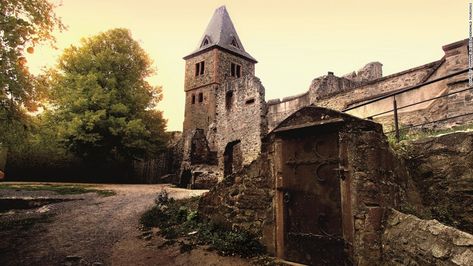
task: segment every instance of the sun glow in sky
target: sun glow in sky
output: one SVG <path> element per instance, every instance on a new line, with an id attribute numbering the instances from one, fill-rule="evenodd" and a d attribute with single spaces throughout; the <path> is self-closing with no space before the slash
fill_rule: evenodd
<path id="1" fill-rule="evenodd" d="M 38 73 L 42 67 L 53 66 L 64 48 L 79 44 L 79 40 L 113 28 L 128 28 L 154 61 L 157 73 L 149 82 L 163 87 L 164 98 L 159 106 L 168 122 L 168 130 L 181 130 L 184 114 L 184 57 L 195 49 L 215 9 L 222 5 L 226 6 L 246 51 L 259 61 L 256 67 L 256 74 L 261 80 L 266 89 L 266 99 L 280 98 L 305 92 L 313 79 L 332 71 L 339 76 L 360 68 L 369 62 L 376 61 L 383 63 L 383 74 L 387 75 L 440 59 L 443 55 L 442 46 L 468 37 L 468 0 L 404 0 L 390 1 L 368 0 L 328 0 L 324 1 L 310 0 L 285 1 L 281 0 L 218 0 L 166 0 L 63 0 L 56 12 L 68 27 L 67 31 L 56 34 L 58 51 L 47 47 L 36 47 L 34 54 L 28 56 L 29 67 L 33 73 Z"/>

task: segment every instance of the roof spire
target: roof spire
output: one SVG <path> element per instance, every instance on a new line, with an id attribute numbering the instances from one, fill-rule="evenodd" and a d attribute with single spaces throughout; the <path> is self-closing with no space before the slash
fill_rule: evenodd
<path id="1" fill-rule="evenodd" d="M 246 58 L 252 61 L 257 62 L 254 58 L 246 52 L 242 44 L 236 31 L 232 21 L 224 5 L 216 9 L 205 31 L 199 42 L 199 47 L 191 54 L 185 58 L 193 55 L 207 49 L 207 48 L 217 46 L 226 50 L 230 51 Z"/>

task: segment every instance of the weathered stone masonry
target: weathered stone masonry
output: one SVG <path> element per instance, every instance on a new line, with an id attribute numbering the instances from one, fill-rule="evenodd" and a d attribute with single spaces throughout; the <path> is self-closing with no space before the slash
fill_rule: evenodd
<path id="1" fill-rule="evenodd" d="M 214 133 L 216 140 L 216 149 L 218 152 L 219 164 L 222 170 L 224 166 L 224 155 L 225 149 L 229 143 L 236 142 L 240 142 L 240 149 L 242 157 L 242 166 L 248 165 L 260 155 L 262 143 L 261 140 L 266 134 L 266 110 L 264 98 L 264 88 L 258 78 L 249 75 L 226 83 L 217 93 L 216 98 L 217 102 L 216 125 Z"/>
<path id="2" fill-rule="evenodd" d="M 381 259 L 381 240 L 383 219 L 388 207 L 397 207 L 403 202 L 407 200 L 409 187 L 406 172 L 390 151 L 380 126 L 370 122 L 364 121 L 325 109 L 308 107 L 294 114 L 279 126 L 301 128 L 313 122 L 342 117 L 343 121 L 339 131 L 340 148 L 346 156 L 340 163 L 347 171 L 347 175 L 341 184 L 342 201 L 344 222 L 347 229 L 344 235 L 353 248 L 351 252 L 352 259 L 358 264 L 377 264 Z M 232 228 L 241 228 L 252 232 L 260 236 L 262 241 L 272 253 L 276 254 L 278 250 L 284 247 L 277 247 L 278 240 L 277 225 L 278 179 L 281 173 L 277 165 L 282 152 L 278 146 L 278 135 L 272 133 L 266 137 L 262 155 L 248 167 L 226 179 L 214 188 L 202 199 L 200 211 L 209 218 Z"/>
<path id="3" fill-rule="evenodd" d="M 402 262 L 437 262 L 441 260 L 468 261 L 468 250 L 448 245 L 457 233 L 444 235 L 439 250 L 450 249 L 450 253 L 437 259 L 436 254 L 421 250 L 424 243 L 414 237 L 412 246 L 402 242 L 402 229 L 416 234 L 416 225 L 428 222 L 404 218 L 400 226 L 392 223 L 399 215 L 390 209 L 412 208 L 423 212 L 422 202 L 429 208 L 432 203 L 428 196 L 435 187 L 422 178 L 430 173 L 431 165 L 425 166 L 420 179 L 416 172 L 413 183 L 404 164 L 390 149 L 383 133 L 392 124 L 389 115 L 375 118 L 382 126 L 372 121 L 360 119 L 392 108 L 392 96 L 376 103 L 354 109 L 345 114 L 337 111 L 440 77 L 466 67 L 467 43 L 463 41 L 444 46 L 445 56 L 437 61 L 387 76 L 382 77 L 382 64 L 378 62 L 369 63 L 360 70 L 338 77 L 332 72 L 313 80 L 306 93 L 265 102 L 265 88 L 255 76 L 255 59 L 245 51 L 225 7 L 217 9 L 195 51 L 186 57 L 185 85 L 186 105 L 183 137 L 177 146 L 182 148 L 179 177 L 179 185 L 197 188 L 211 188 L 210 192 L 200 200 L 199 210 L 202 215 L 231 229 L 247 230 L 258 236 L 269 252 L 280 258 L 308 264 L 316 264 L 320 261 L 330 261 L 336 264 L 351 263 L 358 265 L 396 264 Z M 411 125 L 473 110 L 472 93 L 464 93 L 399 111 L 402 125 Z M 467 80 L 464 74 L 395 97 L 400 106 L 465 88 Z M 402 248 L 410 246 L 414 252 L 403 255 Z M 429 239 L 423 227 L 417 232 Z M 426 165 L 436 158 L 432 157 L 420 163 Z M 449 193 L 438 192 L 439 197 L 449 197 Z M 454 121 L 459 124 L 468 122 L 467 118 Z M 460 171 L 458 166 L 452 166 L 453 172 Z M 464 194 L 469 203 L 468 189 Z M 420 196 L 415 185 L 421 188 Z M 455 184 L 460 183 L 457 179 L 452 179 Z M 396 256 L 404 258 L 397 261 Z"/>

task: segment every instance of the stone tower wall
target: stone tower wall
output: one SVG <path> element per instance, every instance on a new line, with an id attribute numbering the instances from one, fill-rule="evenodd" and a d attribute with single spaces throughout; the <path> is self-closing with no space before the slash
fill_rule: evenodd
<path id="1" fill-rule="evenodd" d="M 236 56 L 223 50 L 217 50 L 217 81 L 221 84 L 227 80 L 232 79 L 236 79 L 231 77 L 231 63 L 234 63 L 240 65 L 242 70 L 241 77 L 249 75 L 254 76 L 255 74 L 255 64 L 252 62 L 239 56 Z"/>
<path id="2" fill-rule="evenodd" d="M 216 101 L 215 96 L 217 92 L 217 88 L 227 80 L 235 79 L 235 77 L 231 77 L 231 62 L 241 66 L 241 72 L 242 76 L 250 75 L 254 77 L 255 67 L 253 62 L 220 49 L 215 48 L 186 60 L 185 73 L 185 88 L 186 96 L 185 107 L 184 132 L 198 128 L 203 129 L 206 134 L 210 124 L 215 120 L 216 106 Z M 205 61 L 204 74 L 196 76 L 196 64 Z M 204 97 L 200 102 L 200 93 Z"/>
<path id="3" fill-rule="evenodd" d="M 225 147 L 230 143 L 236 141 L 240 141 L 240 147 L 242 154 L 242 166 L 248 165 L 260 155 L 261 151 L 261 139 L 267 133 L 266 118 L 266 104 L 264 100 L 264 88 L 259 79 L 251 75 L 230 81 L 217 90 L 216 98 L 217 108 L 217 112 L 215 128 L 209 133 L 213 134 L 210 139 L 214 138 L 216 147 L 219 166 L 223 171 Z M 230 101 L 229 94 L 232 94 Z"/>
<path id="4" fill-rule="evenodd" d="M 215 118 L 215 94 L 214 92 L 218 85 L 216 80 L 217 74 L 217 50 L 215 49 L 198 55 L 186 60 L 185 73 L 185 81 L 184 88 L 186 93 L 185 108 L 185 115 L 183 128 L 185 132 L 197 128 L 204 129 L 205 132 L 209 125 Z M 203 61 L 205 62 L 204 73 L 205 74 L 196 76 L 196 64 Z M 203 101 L 199 101 L 199 95 L 202 93 Z M 191 102 L 194 96 L 194 103 Z"/>

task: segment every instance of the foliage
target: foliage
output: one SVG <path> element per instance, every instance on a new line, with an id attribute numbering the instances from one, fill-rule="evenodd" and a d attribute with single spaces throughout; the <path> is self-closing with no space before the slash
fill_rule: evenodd
<path id="1" fill-rule="evenodd" d="M 101 196 L 106 197 L 116 195 L 115 191 L 109 190 L 104 190 L 92 188 L 88 186 L 82 185 L 56 185 L 50 184 L 40 185 L 18 184 L 0 184 L 0 189 L 10 189 L 32 191 L 51 191 L 61 195 L 81 194 L 88 193 L 96 193 Z"/>
<path id="2" fill-rule="evenodd" d="M 156 105 L 162 98 L 161 88 L 152 86 L 145 79 L 153 74 L 152 63 L 148 56 L 136 41 L 132 39 L 130 32 L 125 29 L 113 29 L 90 38 L 83 39 L 79 47 L 72 46 L 65 50 L 59 61 L 58 69 L 53 75 L 51 81 L 53 90 L 51 96 L 54 107 L 54 118 L 58 125 L 58 133 L 71 152 L 90 161 L 141 158 L 154 153 L 163 148 L 167 138 L 165 131 L 166 123 L 161 112 L 155 109 Z"/>
<path id="3" fill-rule="evenodd" d="M 401 125 L 399 130 L 400 134 L 399 133 L 400 139 L 398 143 L 394 132 L 386 134 L 388 142 L 391 148 L 404 158 L 409 158 L 408 146 L 410 141 L 414 141 L 420 139 L 430 138 L 457 132 L 468 131 L 473 130 L 473 123 L 455 126 L 448 128 L 433 129 L 425 128 L 407 128 Z"/>
<path id="4" fill-rule="evenodd" d="M 455 126 L 448 128 L 442 128 L 438 129 L 434 128 L 407 128 L 401 125 L 400 130 L 400 142 L 405 141 L 411 141 L 430 137 L 434 137 L 452 133 L 457 132 L 465 131 L 469 131 L 473 130 L 473 123 L 470 123 L 462 125 Z M 387 134 L 388 140 L 391 144 L 396 144 L 397 142 L 394 131 Z"/>
<path id="5" fill-rule="evenodd" d="M 258 242 L 254 236 L 247 232 L 242 230 L 227 230 L 223 227 L 203 220 L 199 216 L 197 210 L 199 198 L 195 197 L 190 199 L 176 200 L 170 199 L 166 202 L 161 202 L 143 214 L 140 220 L 141 224 L 146 227 L 159 227 L 163 236 L 169 239 L 184 237 L 191 242 L 190 246 L 199 245 L 208 245 L 223 255 L 238 255 L 242 257 L 252 257 L 264 253 L 264 247 Z"/>
<path id="6" fill-rule="evenodd" d="M 63 177 L 59 177 L 63 173 L 65 169 L 74 168 L 80 169 L 79 165 L 81 161 L 67 151 L 57 137 L 56 126 L 54 122 L 49 119 L 47 112 L 37 116 L 31 116 L 27 118 L 28 122 L 28 126 L 21 126 L 21 122 L 15 122 L 18 126 L 16 133 L 10 128 L 12 134 L 7 138 L 16 145 L 9 146 L 6 163 L 7 173 L 7 178 L 27 180 L 34 177 L 54 179 L 58 176 L 60 181 Z"/>
<path id="7" fill-rule="evenodd" d="M 37 85 L 34 77 L 30 74 L 26 64 L 25 51 L 32 53 L 35 45 L 46 42 L 53 44 L 54 40 L 52 33 L 55 29 L 63 30 L 64 26 L 56 15 L 53 10 L 55 6 L 47 0 L 2 0 L 0 6 L 0 126 L 2 130 L 6 130 L 5 134 L 0 134 L 0 144 L 8 146 L 15 142 L 8 138 L 11 137 L 26 124 L 24 112 L 24 108 L 31 110 L 35 110 L 43 93 L 42 87 Z"/>

